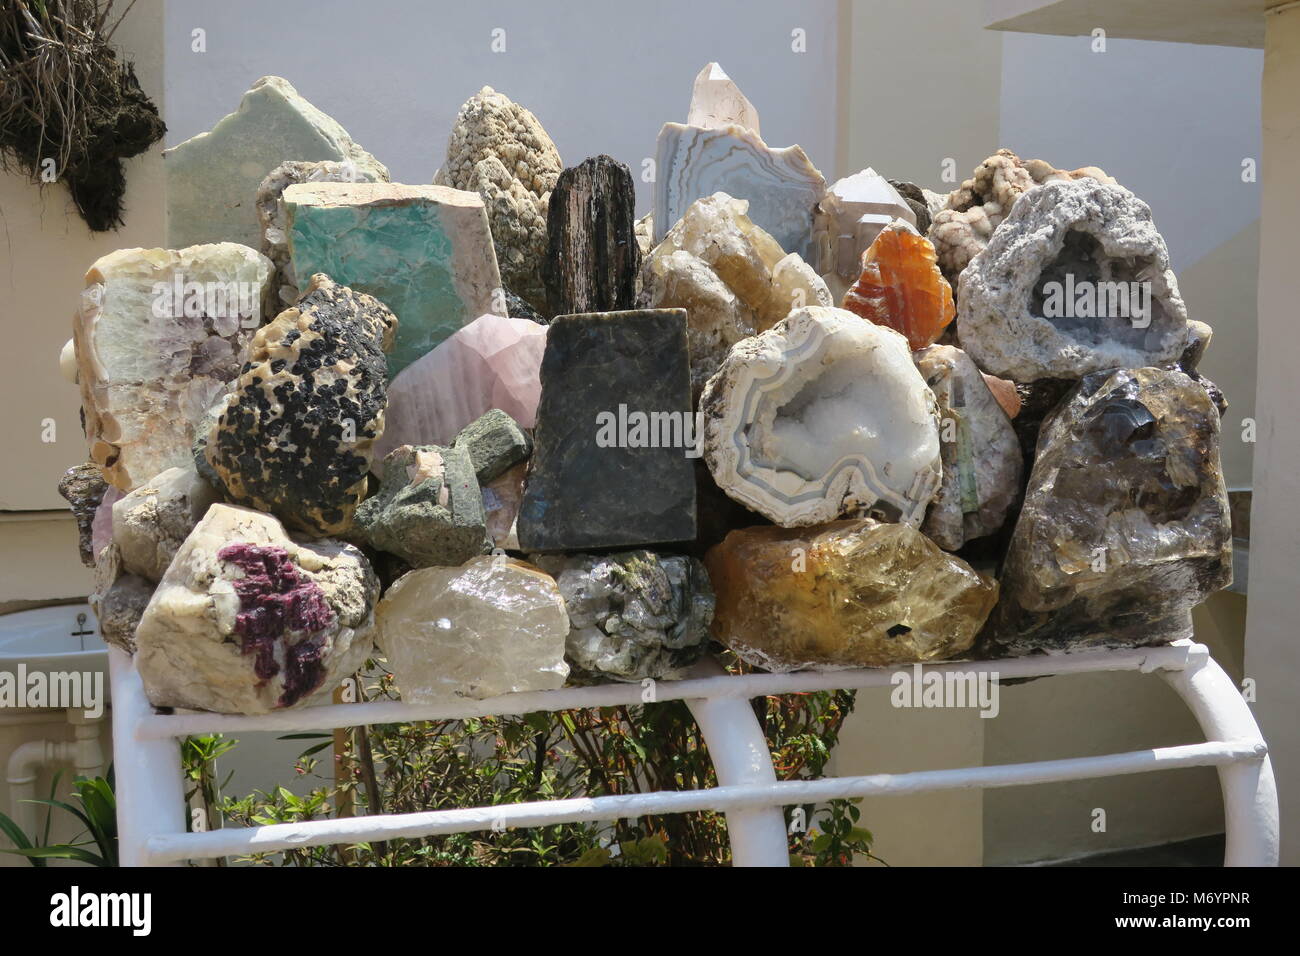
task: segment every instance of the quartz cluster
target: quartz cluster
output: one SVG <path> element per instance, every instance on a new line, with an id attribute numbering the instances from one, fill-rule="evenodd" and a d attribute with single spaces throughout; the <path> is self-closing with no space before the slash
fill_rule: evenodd
<path id="1" fill-rule="evenodd" d="M 405 701 L 442 704 L 598 682 L 677 679 L 720 645 L 749 666 L 775 671 L 851 668 L 1166 642 L 1187 634 L 1191 607 L 1231 580 L 1231 527 L 1218 450 L 1224 396 L 1198 369 L 1212 330 L 1189 315 L 1149 207 L 1095 166 L 1066 171 L 1001 149 L 947 196 L 867 168 L 829 185 L 799 146 L 769 148 L 760 137 L 758 110 L 716 62 L 696 75 L 686 122 L 659 131 L 651 213 L 637 217 L 634 171 L 606 154 L 566 167 L 535 115 L 486 86 L 460 108 L 434 184 L 403 184 L 281 79 L 262 79 L 216 127 L 170 151 L 169 232 L 184 248 L 118 250 L 93 264 L 60 369 L 80 388 L 89 454 L 60 483 L 77 519 L 82 560 L 96 569 L 93 602 L 105 639 L 130 652 L 154 705 L 253 714 L 320 702 L 373 659 L 382 659 Z"/>

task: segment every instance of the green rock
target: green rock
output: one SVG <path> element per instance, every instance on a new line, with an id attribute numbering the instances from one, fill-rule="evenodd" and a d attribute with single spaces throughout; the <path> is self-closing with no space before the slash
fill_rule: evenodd
<path id="1" fill-rule="evenodd" d="M 453 442 L 453 447 L 465 449 L 469 454 L 477 477 L 480 483 L 491 481 L 512 466 L 526 459 L 531 451 L 531 439 L 509 414 L 499 409 L 493 408 L 462 429 Z"/>
<path id="2" fill-rule="evenodd" d="M 389 379 L 472 320 L 486 313 L 504 314 L 504 297 L 483 202 L 477 194 L 443 187 L 377 183 L 316 182 L 290 185 L 283 194 L 293 272 L 300 277 L 322 272 L 353 289 L 370 294 L 388 306 L 400 319 L 396 339 L 389 357 Z"/>

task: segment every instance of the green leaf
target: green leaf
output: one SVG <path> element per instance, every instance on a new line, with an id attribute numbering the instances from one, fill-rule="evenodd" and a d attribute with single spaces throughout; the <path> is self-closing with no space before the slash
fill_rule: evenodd
<path id="1" fill-rule="evenodd" d="M 593 847 L 585 852 L 579 859 L 567 865 L 571 867 L 601 867 L 609 865 L 611 858 L 609 850 L 602 847 Z"/>
<path id="2" fill-rule="evenodd" d="M 0 851 L 35 859 L 65 859 L 79 861 L 93 866 L 102 867 L 110 866 L 102 857 L 85 850 L 78 846 L 65 844 L 17 850 L 6 850 Z"/>

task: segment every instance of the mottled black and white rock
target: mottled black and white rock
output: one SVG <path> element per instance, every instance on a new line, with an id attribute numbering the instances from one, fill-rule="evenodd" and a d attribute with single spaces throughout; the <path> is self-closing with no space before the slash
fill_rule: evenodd
<path id="1" fill-rule="evenodd" d="M 557 551 L 640 545 L 693 540 L 696 532 L 696 502 L 692 463 L 696 434 L 692 411 L 685 311 L 678 309 L 579 314 L 557 317 L 550 327 L 540 373 L 541 391 L 532 459 L 517 526 L 520 545 L 524 551 Z"/>
<path id="2" fill-rule="evenodd" d="M 95 567 L 95 556 L 92 544 L 92 525 L 95 514 L 108 486 L 98 465 L 92 461 L 70 468 L 59 481 L 58 492 L 69 502 L 78 527 L 80 559 L 88 567 Z"/>
<path id="3" fill-rule="evenodd" d="M 603 154 L 564 170 L 552 190 L 548 210 L 548 253 L 544 273 L 549 308 L 552 315 L 624 310 L 635 307 L 636 283 L 641 257 L 635 234 L 635 191 L 631 173 L 625 165 Z"/>
<path id="4" fill-rule="evenodd" d="M 382 432 L 386 405 L 387 363 L 384 354 L 391 346 L 398 319 L 375 298 L 339 285 L 323 274 L 316 274 L 297 303 L 258 331 L 250 346 L 249 357 L 208 437 L 206 458 L 232 500 L 276 515 L 293 529 L 312 534 L 337 534 L 346 530 L 365 493 L 374 442 Z"/>
<path id="5" fill-rule="evenodd" d="M 704 564 L 692 557 L 658 555 L 645 549 L 606 555 L 535 556 L 532 561 L 556 579 L 571 623 L 565 653 L 571 667 L 570 679 L 638 681 L 664 678 L 697 661 L 707 648 L 715 601 Z"/>
<path id="6" fill-rule="evenodd" d="M 480 483 L 486 483 L 496 478 L 514 465 L 526 460 L 531 450 L 531 439 L 512 417 L 502 410 L 493 408 L 461 430 L 453 442 L 453 447 L 465 450 L 470 457 L 475 475 Z"/>
<path id="7" fill-rule="evenodd" d="M 456 566 L 492 548 L 487 533 L 483 499 L 468 449 L 403 445 L 393 451 L 385 459 L 380 490 L 357 509 L 355 526 L 373 548 L 398 556 L 411 567 Z"/>
<path id="8" fill-rule="evenodd" d="M 1190 610 L 1231 580 L 1231 532 L 1228 502 L 1219 458 L 1219 417 L 1204 389 L 1182 372 L 1143 368 L 1101 371 L 1085 377 L 1043 426 L 1038 441 L 1038 454 L 1000 579 L 1001 598 L 982 636 L 988 652 L 1016 654 L 1090 646 L 1143 646 L 1190 636 Z"/>

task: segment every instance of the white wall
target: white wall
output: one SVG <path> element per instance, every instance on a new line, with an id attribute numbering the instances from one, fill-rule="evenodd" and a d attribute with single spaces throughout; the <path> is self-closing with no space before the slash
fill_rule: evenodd
<path id="1" fill-rule="evenodd" d="M 395 181 L 428 183 L 445 155 L 447 137 L 460 104 L 487 84 L 532 110 L 554 140 L 566 166 L 603 152 L 627 164 L 639 176 L 642 158 L 654 157 L 656 135 L 664 121 L 685 122 L 693 77 L 706 62 L 718 60 L 759 109 L 764 137 L 773 146 L 798 142 L 828 177 L 834 174 L 837 74 L 834 0 L 811 0 L 796 6 L 776 0 L 666 0 L 649 5 L 582 0 L 553 5 L 489 0 L 455 5 L 398 0 L 287 2 L 170 0 L 166 27 L 169 146 L 207 129 L 237 105 L 243 92 L 262 74 L 286 77 L 307 99 L 340 122 L 359 143 L 389 167 Z M 206 30 L 207 53 L 190 53 L 193 29 Z M 791 52 L 791 30 L 806 30 L 807 53 Z M 491 52 L 492 30 L 505 29 L 506 52 Z M 649 211 L 650 185 L 638 182 L 638 210 Z"/>

